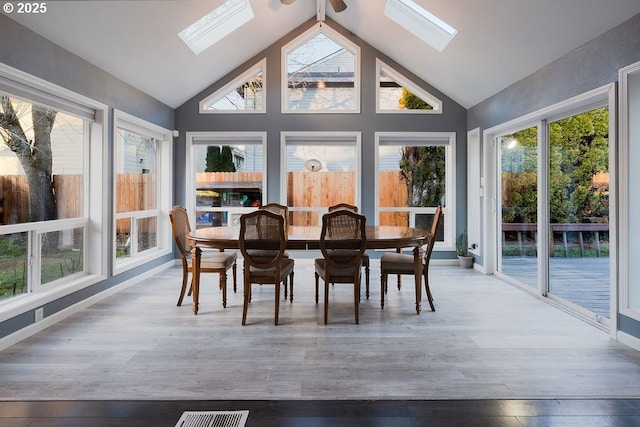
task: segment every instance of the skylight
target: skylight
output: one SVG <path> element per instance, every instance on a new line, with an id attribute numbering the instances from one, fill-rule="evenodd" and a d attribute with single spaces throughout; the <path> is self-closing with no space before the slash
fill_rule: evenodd
<path id="1" fill-rule="evenodd" d="M 249 4 L 248 0 L 228 0 L 217 8 L 194 23 L 178 34 L 179 36 L 195 54 L 199 54 L 253 18 L 254 14 Z"/>
<path id="2" fill-rule="evenodd" d="M 452 27 L 423 8 L 411 0 L 387 0 L 386 6 L 384 11 L 385 15 L 410 32 L 440 52 L 444 49 L 457 33 L 457 30 Z"/>

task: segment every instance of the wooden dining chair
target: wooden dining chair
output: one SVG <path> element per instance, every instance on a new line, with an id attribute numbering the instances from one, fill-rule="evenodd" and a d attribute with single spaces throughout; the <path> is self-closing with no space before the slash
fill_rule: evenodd
<path id="1" fill-rule="evenodd" d="M 293 301 L 293 275 L 294 261 L 290 258 L 284 256 L 287 240 L 284 216 L 265 210 L 257 210 L 240 216 L 240 226 L 239 245 L 244 261 L 243 275 L 244 279 L 244 299 L 242 321 L 242 325 L 246 324 L 248 306 L 251 301 L 251 284 L 275 284 L 275 311 L 274 324 L 279 325 L 280 284 L 284 285 L 286 290 L 288 282 L 290 303 Z"/>
<path id="2" fill-rule="evenodd" d="M 259 210 L 260 209 L 266 210 L 283 216 L 285 220 L 285 234 L 287 231 L 289 222 L 288 207 L 277 203 L 272 202 L 265 205 L 260 206 Z M 284 298 L 287 299 L 287 288 L 285 285 L 284 290 Z M 286 250 L 282 256 L 289 258 L 289 254 Z M 290 279 L 293 280 L 292 276 Z"/>
<path id="3" fill-rule="evenodd" d="M 183 272 L 182 284 L 177 306 L 181 306 L 185 293 L 189 273 L 193 273 L 193 260 L 191 256 L 191 247 L 188 242 L 187 236 L 191 231 L 187 212 L 184 207 L 177 205 L 171 209 L 169 214 L 174 240 L 178 248 L 182 262 Z M 237 288 L 237 273 L 236 266 L 237 254 L 233 252 L 220 252 L 206 251 L 202 253 L 200 267 L 200 273 L 219 273 L 219 286 L 222 293 L 222 302 L 225 309 L 227 304 L 227 271 L 232 267 L 233 273 L 233 291 L 236 292 Z M 188 295 L 192 294 L 193 275 Z"/>
<path id="4" fill-rule="evenodd" d="M 366 217 L 350 210 L 339 209 L 322 216 L 322 227 L 320 239 L 320 247 L 323 257 L 314 261 L 315 272 L 316 303 L 318 302 L 319 278 L 324 281 L 324 325 L 328 323 L 329 283 L 353 283 L 354 289 L 355 323 L 359 325 L 359 310 L 362 258 L 366 245 Z"/>
<path id="5" fill-rule="evenodd" d="M 362 259 L 362 263 L 365 269 L 365 293 L 366 299 L 369 299 L 370 294 L 369 290 L 370 276 L 370 257 L 364 252 Z M 343 209 L 350 210 L 354 212 L 358 213 L 358 207 L 356 206 L 345 203 L 339 203 L 328 208 L 328 212 L 332 212 L 336 210 Z"/>
<path id="6" fill-rule="evenodd" d="M 381 307 L 384 308 L 384 299 L 387 292 L 387 276 L 390 274 L 405 275 L 415 275 L 415 259 L 413 254 L 409 254 L 386 252 L 381 257 L 380 261 L 381 277 Z M 442 207 L 438 206 L 433 217 L 432 222 L 429 239 L 426 245 L 420 248 L 421 254 L 422 269 L 427 297 L 432 311 L 435 311 L 432 295 L 429 284 L 429 264 L 437 233 L 442 214 Z"/>
<path id="7" fill-rule="evenodd" d="M 283 216 L 285 220 L 285 231 L 288 227 L 288 221 L 289 223 L 288 213 L 288 207 L 277 203 L 267 203 L 269 204 L 262 205 L 259 209 L 267 210 L 267 211 L 275 213 Z"/>

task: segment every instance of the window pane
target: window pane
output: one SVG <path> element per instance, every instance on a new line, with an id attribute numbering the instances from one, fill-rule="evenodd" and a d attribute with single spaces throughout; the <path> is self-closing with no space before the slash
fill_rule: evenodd
<path id="1" fill-rule="evenodd" d="M 0 300 L 6 299 L 18 295 L 24 294 L 28 292 L 27 279 L 27 233 L 16 233 L 14 234 L 0 235 Z"/>
<path id="2" fill-rule="evenodd" d="M 353 54 L 324 34 L 318 34 L 301 46 L 287 54 L 287 110 L 315 111 L 320 110 L 356 110 L 355 75 L 356 59 Z"/>
<path id="3" fill-rule="evenodd" d="M 0 224 L 9 224 L 83 217 L 83 191 L 84 150 L 87 127 L 84 120 L 71 115 L 37 106 L 28 102 L 5 96 L 0 93 L 0 114 L 15 114 L 20 125 L 11 128 L 0 125 L 0 187 L 4 209 L 0 215 Z"/>
<path id="4" fill-rule="evenodd" d="M 196 227 L 237 225 L 239 216 L 262 204 L 263 172 L 264 157 L 262 144 L 239 144 L 235 145 L 195 145 L 196 195 Z"/>
<path id="5" fill-rule="evenodd" d="M 446 185 L 446 147 L 418 145 L 414 146 L 402 145 L 380 146 L 379 159 L 379 207 L 436 207 L 440 205 L 445 205 Z"/>
<path id="6" fill-rule="evenodd" d="M 264 106 L 263 71 L 260 72 L 228 93 L 222 95 L 218 98 L 214 98 L 207 104 L 203 106 L 204 110 L 211 111 L 259 111 L 264 110 Z"/>
<path id="7" fill-rule="evenodd" d="M 148 218 L 142 218 L 137 220 L 138 251 L 141 252 L 148 249 L 153 248 L 157 246 L 157 217 L 150 217 Z"/>
<path id="8" fill-rule="evenodd" d="M 551 251 L 549 259 L 549 292 L 605 318 L 610 317 L 609 206 L 609 108 L 603 107 L 557 121 L 549 124 L 549 186 Z"/>
<path id="9" fill-rule="evenodd" d="M 501 237 L 499 241 L 501 246 L 498 269 L 502 272 L 532 287 L 537 287 L 538 281 L 537 252 L 537 205 L 538 201 L 537 182 L 538 178 L 537 163 L 538 135 L 537 126 L 499 137 L 500 161 L 501 167 L 500 180 L 501 202 Z"/>
<path id="10" fill-rule="evenodd" d="M 131 218 L 125 218 L 116 220 L 116 258 L 127 258 L 132 256 L 131 249 Z"/>
<path id="11" fill-rule="evenodd" d="M 347 143 L 339 145 L 287 145 L 287 203 L 290 208 L 311 208 L 309 209 L 298 209 L 292 212 L 292 223 L 298 225 L 319 225 L 320 211 L 326 211 L 327 207 L 340 203 L 355 204 L 356 145 Z"/>
<path id="12" fill-rule="evenodd" d="M 41 241 L 42 246 L 41 259 L 42 257 L 41 276 L 41 283 L 45 284 L 61 278 L 69 276 L 83 271 L 83 238 L 84 228 L 79 228 L 43 233 Z"/>
<path id="13" fill-rule="evenodd" d="M 116 208 L 117 213 L 140 211 L 157 208 L 157 189 L 156 185 L 157 163 L 157 140 L 125 129 L 118 128 L 116 137 L 115 162 L 114 168 L 117 175 L 116 186 L 117 201 Z"/>
<path id="14" fill-rule="evenodd" d="M 421 98 L 419 94 L 415 94 L 405 87 L 403 83 L 397 80 L 387 72 L 385 68 L 379 67 L 379 109 L 387 111 L 403 111 L 410 110 L 414 111 L 421 110 L 432 110 L 435 108 L 428 101 Z"/>

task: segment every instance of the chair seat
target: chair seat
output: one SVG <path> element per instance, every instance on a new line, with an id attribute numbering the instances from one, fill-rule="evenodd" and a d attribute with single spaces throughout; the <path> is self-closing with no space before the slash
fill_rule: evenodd
<path id="1" fill-rule="evenodd" d="M 214 253 L 203 253 L 201 259 L 201 271 L 212 270 L 226 270 L 232 267 L 237 259 L 237 254 L 232 252 L 218 252 Z M 192 268 L 192 260 L 190 259 L 188 264 L 190 269 Z"/>
<path id="2" fill-rule="evenodd" d="M 415 266 L 414 261 L 414 255 L 394 253 L 390 252 L 385 252 L 381 257 L 380 262 L 380 266 L 382 270 L 392 270 L 396 274 L 400 274 L 404 273 L 409 274 L 413 274 Z"/>
<path id="3" fill-rule="evenodd" d="M 354 272 L 358 270 L 362 267 L 360 265 L 355 267 L 353 266 L 335 268 L 337 267 L 331 267 L 328 272 L 331 277 L 332 282 L 334 278 L 346 277 L 350 279 L 349 283 L 353 282 Z M 323 280 L 327 277 L 327 271 L 325 259 L 315 259 L 315 266 L 316 270 Z"/>
<path id="4" fill-rule="evenodd" d="M 262 277 L 269 278 L 272 282 L 275 275 L 275 267 L 263 269 L 251 265 L 249 269 L 252 279 L 258 281 Z M 289 258 L 282 258 L 280 267 L 281 269 L 281 281 L 292 272 L 294 267 L 294 263 L 293 259 Z"/>

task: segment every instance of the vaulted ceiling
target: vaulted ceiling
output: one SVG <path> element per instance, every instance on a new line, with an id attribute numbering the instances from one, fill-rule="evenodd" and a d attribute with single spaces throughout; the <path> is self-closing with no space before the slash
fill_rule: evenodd
<path id="1" fill-rule="evenodd" d="M 338 14 L 327 4 L 326 15 L 465 107 L 471 107 L 640 12 L 640 0 L 413 0 L 458 30 L 458 34 L 441 53 L 428 46 L 384 15 L 385 0 L 343 0 L 348 8 Z M 279 0 L 249 0 L 256 17 L 197 56 L 184 44 L 177 34 L 221 4 L 223 0 L 157 0 L 87 1 L 48 1 L 46 13 L 41 15 L 12 13 L 8 16 L 66 49 L 174 108 L 181 104 L 306 21 L 318 16 L 317 9 L 324 0 L 298 0 L 286 6 Z"/>

